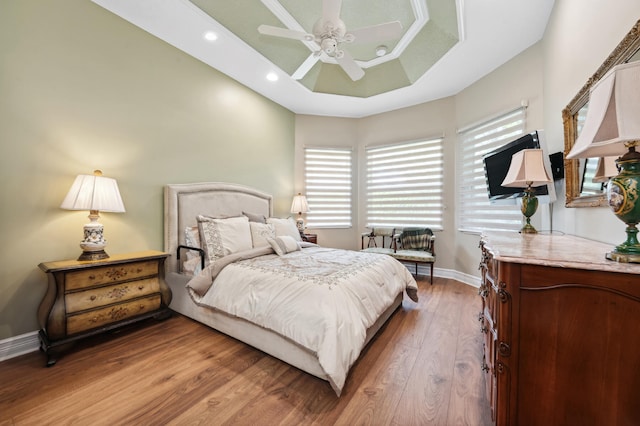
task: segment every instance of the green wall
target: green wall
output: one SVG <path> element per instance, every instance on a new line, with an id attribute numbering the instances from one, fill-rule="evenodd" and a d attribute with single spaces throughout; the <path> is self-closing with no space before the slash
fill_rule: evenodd
<path id="1" fill-rule="evenodd" d="M 294 135 L 294 114 L 87 0 L 1 0 L 0 5 L 0 177 L 1 181 L 0 234 L 2 251 L 0 261 L 0 340 L 37 330 L 36 311 L 46 286 L 46 276 L 36 266 L 43 261 L 76 258 L 80 253 L 79 243 L 88 212 L 71 212 L 58 208 L 77 174 L 91 174 L 94 169 L 101 169 L 105 175 L 117 179 L 127 212 L 123 214 L 102 214 L 109 254 L 152 249 L 163 250 L 163 188 L 164 184 L 206 181 L 233 182 L 252 186 L 274 195 L 276 214 L 286 214 L 293 193 Z"/>

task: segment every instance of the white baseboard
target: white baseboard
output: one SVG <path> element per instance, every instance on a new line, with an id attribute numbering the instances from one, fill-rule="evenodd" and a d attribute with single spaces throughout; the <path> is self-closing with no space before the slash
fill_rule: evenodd
<path id="1" fill-rule="evenodd" d="M 40 344 L 38 336 L 38 331 L 35 331 L 2 340 L 0 340 L 0 362 L 11 358 L 39 350 Z M 452 279 L 477 288 L 480 283 L 480 278 L 470 275 L 455 271 L 436 267 L 434 270 L 434 277 L 439 277 Z M 418 274 L 425 276 L 429 276 L 430 272 L 430 267 L 425 265 L 418 265 Z M 415 264 L 405 264 L 410 272 L 415 272 Z"/>
<path id="2" fill-rule="evenodd" d="M 40 344 L 38 335 L 38 331 L 34 331 L 6 339 L 0 340 L 0 362 L 8 359 L 32 352 L 39 350 Z"/>

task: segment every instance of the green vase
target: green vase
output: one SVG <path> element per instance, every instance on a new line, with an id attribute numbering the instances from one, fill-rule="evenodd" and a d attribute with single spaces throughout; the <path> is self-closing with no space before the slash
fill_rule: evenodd
<path id="1" fill-rule="evenodd" d="M 526 217 L 526 223 L 520 231 L 522 233 L 537 233 L 537 230 L 531 225 L 530 220 L 531 216 L 533 216 L 537 210 L 538 206 L 538 200 L 536 196 L 535 196 L 531 187 L 530 187 L 525 190 L 525 194 L 522 199 L 522 203 L 521 210 L 522 214 Z"/>
<path id="2" fill-rule="evenodd" d="M 640 220 L 640 204 L 639 200 L 640 174 L 640 153 L 635 152 L 635 147 L 631 147 L 629 151 L 624 156 L 616 161 L 620 169 L 620 173 L 609 181 L 607 188 L 607 195 L 609 204 L 615 215 L 621 220 L 627 224 L 626 232 L 627 236 L 626 241 L 616 247 L 611 253 L 607 253 L 607 258 L 613 260 L 620 262 L 627 262 L 640 263 L 640 246 L 637 236 L 638 230 L 636 226 Z"/>

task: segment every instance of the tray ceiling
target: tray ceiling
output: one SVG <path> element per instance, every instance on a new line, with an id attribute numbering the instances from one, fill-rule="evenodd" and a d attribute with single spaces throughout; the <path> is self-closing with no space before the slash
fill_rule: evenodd
<path id="1" fill-rule="evenodd" d="M 553 0 L 520 1 L 506 0 L 476 1 L 450 0 L 343 0 L 340 17 L 344 21 L 347 31 L 397 20 L 402 24 L 402 35 L 397 39 L 371 43 L 342 43 L 341 47 L 351 55 L 365 72 L 364 77 L 353 82 L 331 57 L 313 57 L 314 43 L 263 35 L 256 30 L 262 24 L 311 33 L 314 24 L 322 14 L 322 0 L 236 0 L 232 1 L 212 0 L 92 0 L 110 11 L 244 84 L 296 113 L 353 117 L 361 117 L 433 100 L 455 94 L 541 39 L 553 5 Z M 376 51 L 379 46 L 386 47 L 387 54 L 378 57 Z M 208 33 L 214 33 L 218 39 L 210 41 L 203 37 Z M 265 76 L 270 73 L 277 77 L 277 81 L 268 81 Z"/>

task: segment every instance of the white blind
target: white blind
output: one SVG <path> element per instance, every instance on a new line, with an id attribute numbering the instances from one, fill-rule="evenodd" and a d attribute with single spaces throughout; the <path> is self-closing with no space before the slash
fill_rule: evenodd
<path id="1" fill-rule="evenodd" d="M 405 227 L 422 226 L 437 230 L 442 230 L 443 192 L 443 159 L 442 138 L 401 143 L 392 145 L 366 148 L 366 222 L 368 227 L 382 226 L 387 227 Z"/>
<path id="2" fill-rule="evenodd" d="M 505 230 L 519 230 L 522 226 L 522 214 L 520 208 L 516 205 L 493 205 L 489 202 L 483 163 L 482 159 L 484 155 L 510 142 L 524 134 L 526 121 L 526 108 L 519 108 L 513 111 L 463 130 L 459 132 L 458 196 L 457 211 L 459 229 L 466 231 Z"/>
<path id="3" fill-rule="evenodd" d="M 343 228 L 352 226 L 352 149 L 332 148 L 305 148 L 305 177 L 306 195 L 309 207 L 307 215 L 307 226 L 311 228 Z"/>

